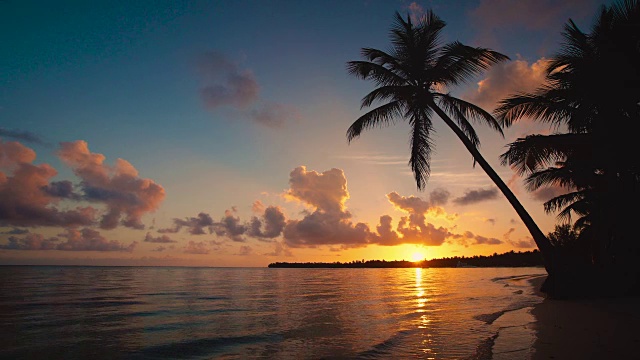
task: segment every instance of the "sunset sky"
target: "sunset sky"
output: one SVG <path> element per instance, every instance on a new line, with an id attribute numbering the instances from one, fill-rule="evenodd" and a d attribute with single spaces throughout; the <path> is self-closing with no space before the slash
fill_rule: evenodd
<path id="1" fill-rule="evenodd" d="M 365 259 L 404 260 L 531 250 L 536 247 L 517 214 L 452 132 L 437 118 L 432 173 L 424 191 L 418 191 L 409 167 L 409 124 L 401 121 L 391 127 L 368 131 L 348 145 L 345 133 L 350 124 L 361 115 L 360 101 L 375 85 L 347 75 L 345 62 L 359 59 L 362 46 L 387 50 L 394 11 L 417 18 L 430 8 L 447 23 L 443 40 L 491 48 L 512 58 L 462 87 L 447 90 L 490 111 L 500 98 L 517 91 L 530 91 L 542 83 L 545 60 L 559 48 L 564 23 L 571 18 L 586 32 L 603 2 L 587 0 L 377 1 L 44 1 L 6 0 L 0 2 L 0 264 L 188 265 L 199 266 L 265 266 L 271 262 L 346 261 Z M 524 121 L 505 131 L 505 138 L 488 128 L 478 127 L 482 153 L 518 197 L 545 233 L 554 229 L 555 214 L 545 214 L 541 203 L 558 193 L 553 189 L 529 194 L 511 168 L 500 165 L 499 157 L 507 144 L 527 134 L 554 132 L 547 126 Z"/>

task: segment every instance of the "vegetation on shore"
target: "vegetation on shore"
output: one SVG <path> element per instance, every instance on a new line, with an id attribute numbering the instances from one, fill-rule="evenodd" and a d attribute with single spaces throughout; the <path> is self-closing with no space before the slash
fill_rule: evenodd
<path id="1" fill-rule="evenodd" d="M 393 261 L 377 260 L 356 260 L 349 262 L 307 262 L 301 263 L 279 262 L 269 264 L 268 268 L 441 268 L 464 267 L 530 267 L 543 266 L 542 256 L 538 250 L 518 252 L 511 251 L 501 254 L 494 253 L 493 255 L 487 256 L 478 255 L 470 257 L 461 256 L 449 257 L 428 260 L 416 261 L 397 260 Z"/>

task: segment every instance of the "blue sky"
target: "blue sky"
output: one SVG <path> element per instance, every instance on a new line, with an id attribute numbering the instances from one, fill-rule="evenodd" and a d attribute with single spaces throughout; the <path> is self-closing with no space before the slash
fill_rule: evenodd
<path id="1" fill-rule="evenodd" d="M 560 46 L 562 26 L 570 17 L 587 32 L 601 2 L 593 1 L 336 1 L 312 2 L 276 1 L 55 1 L 0 1 L 0 138 L 4 143 L 17 142 L 38 154 L 29 164 L 50 166 L 57 172 L 48 183 L 68 182 L 82 198 L 50 200 L 45 207 L 65 212 L 79 207 L 95 209 L 94 222 L 72 226 L 13 220 L 8 213 L 0 214 L 0 263 L 80 263 L 233 266 L 263 266 L 274 261 L 349 261 L 355 259 L 407 259 L 416 254 L 427 258 L 533 249 L 528 233 L 504 198 L 492 192 L 492 184 L 454 136 L 436 120 L 436 152 L 432 161 L 432 175 L 424 192 L 417 191 L 409 169 L 408 124 L 401 122 L 390 128 L 371 130 L 348 145 L 344 132 L 361 113 L 359 102 L 373 85 L 347 75 L 345 62 L 358 59 L 361 47 L 388 48 L 388 33 L 395 11 L 418 17 L 429 8 L 447 22 L 443 40 L 493 48 L 512 59 L 451 92 L 490 110 L 500 98 L 512 92 L 531 90 L 541 83 L 544 61 Z M 446 236 L 437 241 L 426 237 L 389 246 L 346 240 L 334 234 L 320 240 L 286 230 L 272 237 L 262 236 L 268 224 L 266 208 L 285 217 L 277 224 L 299 223 L 324 206 L 339 206 L 340 223 L 350 235 L 360 222 L 375 232 L 381 216 L 390 215 L 394 230 L 399 220 L 417 210 L 401 204 L 412 196 L 425 202 L 425 221 Z M 524 122 L 505 131 L 505 139 L 487 129 L 478 128 L 484 155 L 510 185 L 545 232 L 553 229 L 555 218 L 542 212 L 543 195 L 528 194 L 510 169 L 499 164 L 498 157 L 506 144 L 525 134 L 554 131 L 538 124 Z M 119 174 L 136 184 L 155 184 L 164 190 L 147 203 L 136 197 L 135 211 L 112 199 L 139 196 L 138 190 L 125 189 L 116 179 Z M 192 234 L 189 221 L 203 212 L 213 219 L 202 234 Z M 75 157 L 82 151 L 84 143 L 89 154 L 103 154 L 99 168 Z M 98 220 L 117 207 L 121 216 L 114 227 L 102 226 Z M 445 189 L 451 200 L 438 207 L 430 194 Z M 473 194 L 488 194 L 471 203 L 452 201 Z M 254 215 L 262 225 L 262 234 L 249 231 Z M 138 173 L 122 169 L 117 159 L 125 159 Z M 15 177 L 15 166 L 1 169 L 6 176 Z M 124 225 L 130 215 L 140 222 L 135 227 Z M 304 194 L 294 180 L 310 183 Z M 110 179 L 96 184 L 96 171 Z M 331 205 L 315 201 L 322 197 L 336 201 Z M 349 194 L 340 194 L 343 178 Z M 114 242 L 120 247 L 100 246 Z"/>

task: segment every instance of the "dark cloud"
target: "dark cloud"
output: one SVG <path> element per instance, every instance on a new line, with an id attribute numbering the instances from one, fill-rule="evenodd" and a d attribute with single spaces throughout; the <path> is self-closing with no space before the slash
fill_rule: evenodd
<path id="1" fill-rule="evenodd" d="M 567 193 L 567 189 L 560 186 L 550 186 L 546 187 L 540 188 L 530 193 L 530 196 L 534 199 L 538 201 L 545 202 L 551 199 L 556 197 Z"/>
<path id="2" fill-rule="evenodd" d="M 487 189 L 483 189 L 467 190 L 463 196 L 453 199 L 453 203 L 460 205 L 468 205 L 490 200 L 498 199 L 499 193 L 497 188 L 489 188 Z"/>
<path id="3" fill-rule="evenodd" d="M 208 108 L 213 109 L 222 106 L 231 106 L 239 108 L 244 108 L 256 101 L 258 97 L 259 87 L 257 82 L 252 72 L 248 70 L 240 70 L 237 65 L 222 54 L 218 52 L 209 52 L 200 56 L 198 60 L 198 67 L 207 84 L 201 90 L 201 96 L 204 103 Z"/>
<path id="4" fill-rule="evenodd" d="M 7 235 L 23 235 L 29 233 L 29 230 L 27 229 L 13 228 L 13 229 L 2 232 L 0 232 L 0 234 Z"/>
<path id="5" fill-rule="evenodd" d="M 526 237 L 522 239 L 517 240 L 513 240 L 511 239 L 511 235 L 515 232 L 515 228 L 510 228 L 503 236 L 504 240 L 511 245 L 516 248 L 536 248 L 537 246 L 531 237 Z"/>
<path id="6" fill-rule="evenodd" d="M 250 116 L 254 121 L 263 125 L 274 128 L 279 128 L 289 121 L 298 118 L 298 114 L 294 107 L 276 103 L 268 103 L 251 111 Z"/>
<path id="7" fill-rule="evenodd" d="M 233 241 L 238 242 L 244 242 L 245 240 L 242 236 L 248 229 L 247 225 L 241 223 L 240 217 L 235 216 L 237 210 L 234 206 L 231 210 L 225 210 L 225 214 L 219 223 L 214 224 L 214 230 L 217 236 L 226 237 Z"/>
<path id="8" fill-rule="evenodd" d="M 496 219 L 492 218 L 488 218 L 490 219 L 486 219 L 485 222 L 487 222 L 493 225 L 495 225 L 496 221 Z"/>
<path id="9" fill-rule="evenodd" d="M 7 129 L 3 127 L 0 127 L 0 137 L 4 137 L 13 139 L 34 144 L 45 145 L 51 145 L 43 141 L 41 137 L 34 133 L 27 131 L 15 130 Z"/>
<path id="10" fill-rule="evenodd" d="M 476 235 L 469 231 L 466 231 L 462 234 L 450 234 L 451 241 L 449 242 L 454 242 L 460 245 L 467 247 L 471 245 L 497 245 L 505 243 L 499 239 L 493 238 L 488 238 L 480 235 Z"/>
<path id="11" fill-rule="evenodd" d="M 275 238 L 281 234 L 286 224 L 286 220 L 281 208 L 274 206 L 269 206 L 264 211 L 262 218 L 262 220 L 254 216 L 248 225 L 248 230 L 247 235 L 253 237 L 271 239 Z"/>
<path id="12" fill-rule="evenodd" d="M 165 235 L 157 236 L 159 237 L 153 237 L 148 231 L 144 239 L 144 242 L 159 243 L 173 243 L 177 242 L 176 240 L 172 240 L 169 236 Z"/>
<path id="13" fill-rule="evenodd" d="M 449 191 L 446 190 L 441 188 L 437 188 L 439 189 L 434 189 L 430 194 L 430 198 L 431 206 L 442 206 L 446 205 L 449 199 L 450 195 Z"/>
<path id="14" fill-rule="evenodd" d="M 74 192 L 74 187 L 72 182 L 67 180 L 62 181 L 55 181 L 48 184 L 42 187 L 43 191 L 50 196 L 64 199 L 81 200 L 82 196 Z"/>
<path id="15" fill-rule="evenodd" d="M 136 241 L 129 245 L 125 245 L 120 242 L 113 240 L 109 241 L 97 231 L 87 228 L 79 229 L 66 229 L 64 233 L 59 234 L 55 237 L 46 238 L 40 234 L 30 233 L 21 238 L 10 236 L 8 245 L 0 245 L 0 248 L 12 250 L 50 250 L 73 251 L 94 251 L 107 252 L 111 251 L 124 252 L 132 252 L 138 243 Z"/>
<path id="16" fill-rule="evenodd" d="M 177 218 L 173 219 L 174 224 L 174 228 L 160 229 L 157 231 L 160 233 L 175 233 L 179 232 L 183 228 L 187 228 L 189 233 L 193 235 L 201 235 L 209 233 L 209 234 L 213 233 L 214 222 L 210 215 L 206 213 L 202 212 L 195 217 L 190 217 L 183 219 L 179 219 Z"/>

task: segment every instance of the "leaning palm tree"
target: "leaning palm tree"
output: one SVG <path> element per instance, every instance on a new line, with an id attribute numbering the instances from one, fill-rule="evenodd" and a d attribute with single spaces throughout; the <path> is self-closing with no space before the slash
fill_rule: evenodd
<path id="1" fill-rule="evenodd" d="M 457 41 L 442 45 L 440 37 L 445 23 L 430 10 L 415 26 L 410 17 L 405 20 L 399 13 L 395 12 L 395 21 L 390 33 L 392 46 L 389 52 L 370 48 L 363 48 L 361 53 L 365 60 L 347 62 L 347 69 L 350 74 L 365 80 L 372 80 L 377 87 L 362 99 L 361 108 L 370 107 L 376 102 L 383 103 L 358 118 L 346 132 L 349 143 L 364 130 L 389 125 L 400 119 L 408 121 L 412 128 L 410 144 L 411 155 L 409 162 L 419 190 L 423 190 L 430 175 L 430 160 L 434 145 L 432 138 L 434 131 L 433 123 L 434 113 L 457 135 L 474 159 L 502 192 L 525 224 L 543 255 L 547 272 L 551 273 L 552 269 L 550 260 L 552 245 L 513 193 L 479 152 L 480 141 L 470 121 L 483 123 L 503 135 L 501 126 L 492 115 L 475 105 L 450 95 L 442 90 L 469 80 L 494 64 L 507 60 L 507 56 L 488 49 L 469 47 Z"/>

